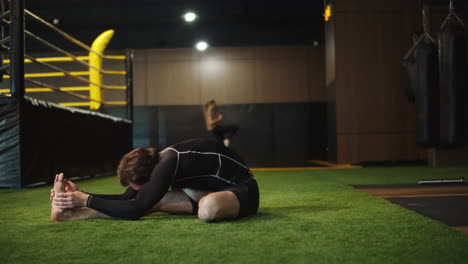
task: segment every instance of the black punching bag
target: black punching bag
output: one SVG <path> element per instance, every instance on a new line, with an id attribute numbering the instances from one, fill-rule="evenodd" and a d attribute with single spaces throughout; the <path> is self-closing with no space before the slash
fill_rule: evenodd
<path id="1" fill-rule="evenodd" d="M 438 56 L 438 50 L 436 45 L 430 39 L 426 39 L 419 42 L 414 50 L 414 54 L 416 66 L 416 78 L 415 82 L 416 86 L 415 93 L 416 119 L 416 140 L 418 145 L 425 147 L 436 147 L 439 143 L 439 80 L 438 75 L 439 71 Z"/>
<path id="2" fill-rule="evenodd" d="M 416 59 L 414 53 L 415 52 L 411 52 L 404 58 L 403 63 L 403 70 L 404 68 L 403 74 L 404 82 L 403 86 L 405 87 L 406 92 L 406 96 L 409 101 L 413 102 L 415 101 L 415 97 L 417 84 L 417 68 Z M 417 40 L 414 40 L 414 44 L 412 45 L 417 45 Z"/>
<path id="3" fill-rule="evenodd" d="M 463 24 L 452 11 L 442 25 L 438 38 L 439 53 L 440 87 L 440 143 L 445 146 L 461 146 L 466 142 L 467 132 L 467 109 L 468 100 L 466 91 L 467 87 L 467 73 L 468 75 L 466 56 L 466 43 Z"/>

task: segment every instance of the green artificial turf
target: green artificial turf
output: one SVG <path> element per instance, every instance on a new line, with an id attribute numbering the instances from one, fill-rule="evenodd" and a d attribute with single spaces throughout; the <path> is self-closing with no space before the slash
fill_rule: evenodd
<path id="1" fill-rule="evenodd" d="M 194 216 L 179 216 L 157 213 L 136 221 L 112 220 L 86 220 L 67 222 L 49 222 L 49 186 L 20 190 L 0 190 L 0 263 L 211 263 L 466 263 L 468 256 L 468 235 L 438 222 L 424 217 L 379 198 L 361 192 L 349 186 L 356 184 L 381 184 L 414 183 L 423 178 L 458 178 L 468 175 L 468 168 L 397 167 L 393 168 L 378 168 L 255 172 L 261 191 L 261 203 L 258 215 L 236 221 L 207 224 L 200 221 Z M 114 176 L 77 182 L 82 190 L 98 193 L 117 193 L 123 190 Z"/>

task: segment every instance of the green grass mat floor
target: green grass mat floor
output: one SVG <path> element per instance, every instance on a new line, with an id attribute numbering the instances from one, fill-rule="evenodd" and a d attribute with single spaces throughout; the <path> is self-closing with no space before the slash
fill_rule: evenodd
<path id="1" fill-rule="evenodd" d="M 194 216 L 179 216 L 157 213 L 136 221 L 112 220 L 86 220 L 67 222 L 49 222 L 50 203 L 48 199 L 50 186 L 19 190 L 0 190 L 0 263 L 139 263 L 346 263 L 466 263 L 468 256 L 468 235 L 384 200 L 356 190 L 349 185 L 415 183 L 420 179 L 441 178 L 458 178 L 468 175 L 468 168 L 397 167 L 393 168 L 375 168 L 254 172 L 261 190 L 261 203 L 258 215 L 236 221 L 207 224 L 200 221 Z M 114 176 L 76 182 L 82 190 L 98 193 L 118 193 L 124 190 Z"/>

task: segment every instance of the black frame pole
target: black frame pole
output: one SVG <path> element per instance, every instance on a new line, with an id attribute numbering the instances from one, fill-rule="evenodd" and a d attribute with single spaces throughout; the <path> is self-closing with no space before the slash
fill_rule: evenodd
<path id="1" fill-rule="evenodd" d="M 21 188 L 23 184 L 23 177 L 24 159 L 23 155 L 25 148 L 23 141 L 25 131 L 24 130 L 24 118 L 23 120 L 24 112 L 24 97 L 25 93 L 24 76 L 24 57 L 25 53 L 24 18 L 24 0 L 10 0 L 10 29 L 9 27 L 10 40 L 10 92 L 12 96 L 17 102 L 17 117 L 19 121 L 19 135 L 18 142 L 19 148 L 17 157 L 19 161 L 18 175 L 16 175 L 17 181 L 15 188 Z"/>
<path id="2" fill-rule="evenodd" d="M 10 45 L 10 89 L 12 96 L 16 98 L 19 102 L 23 100 L 25 92 L 24 79 L 24 60 L 25 48 L 24 25 L 24 0 L 11 0 L 10 3 L 11 20 L 10 27 L 10 36 L 11 40 Z"/>
<path id="3" fill-rule="evenodd" d="M 131 120 L 132 124 L 132 130 L 131 134 L 132 138 L 132 145 L 133 143 L 133 127 L 134 123 L 133 102 L 133 50 L 127 48 L 126 53 L 126 84 L 127 88 L 126 90 L 127 112 L 127 119 Z"/>

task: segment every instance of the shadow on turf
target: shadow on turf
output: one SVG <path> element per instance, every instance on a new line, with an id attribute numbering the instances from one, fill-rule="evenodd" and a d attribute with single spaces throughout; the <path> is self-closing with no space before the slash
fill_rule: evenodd
<path id="1" fill-rule="evenodd" d="M 291 206 L 269 207 L 262 207 L 257 215 L 258 218 L 265 218 L 265 219 L 281 217 L 295 217 L 299 215 L 308 215 L 320 212 L 331 211 L 337 211 L 347 209 L 346 207 L 342 207 L 322 206 L 318 205 L 316 206 Z"/>
<path id="2" fill-rule="evenodd" d="M 162 213 L 155 213 L 150 215 L 149 215 L 139 220 L 140 221 L 152 221 L 171 220 L 198 220 L 198 217 L 195 215 L 174 215 Z M 274 215 L 264 212 L 260 212 L 253 216 L 244 217 L 240 219 L 236 219 L 234 220 L 233 221 L 238 222 L 242 222 L 249 221 L 253 219 L 258 219 L 265 220 L 270 216 L 274 216 Z M 215 223 L 232 222 L 232 221 L 221 221 L 219 222 L 213 222 Z"/>
<path id="3" fill-rule="evenodd" d="M 235 222 L 258 221 L 263 221 L 276 219 L 280 218 L 295 217 L 303 215 L 309 215 L 320 212 L 331 211 L 336 211 L 346 209 L 345 207 L 319 206 L 274 206 L 272 207 L 261 207 L 256 215 L 252 216 L 245 217 L 240 219 L 236 219 Z M 194 215 L 175 215 L 163 213 L 153 213 L 142 218 L 137 221 L 150 221 L 173 220 L 192 220 L 199 219 Z M 127 220 L 115 219 L 111 220 L 105 219 L 99 219 L 96 221 L 123 221 L 127 222 Z M 230 221 L 222 221 L 219 223 L 228 222 L 232 222 Z"/>

